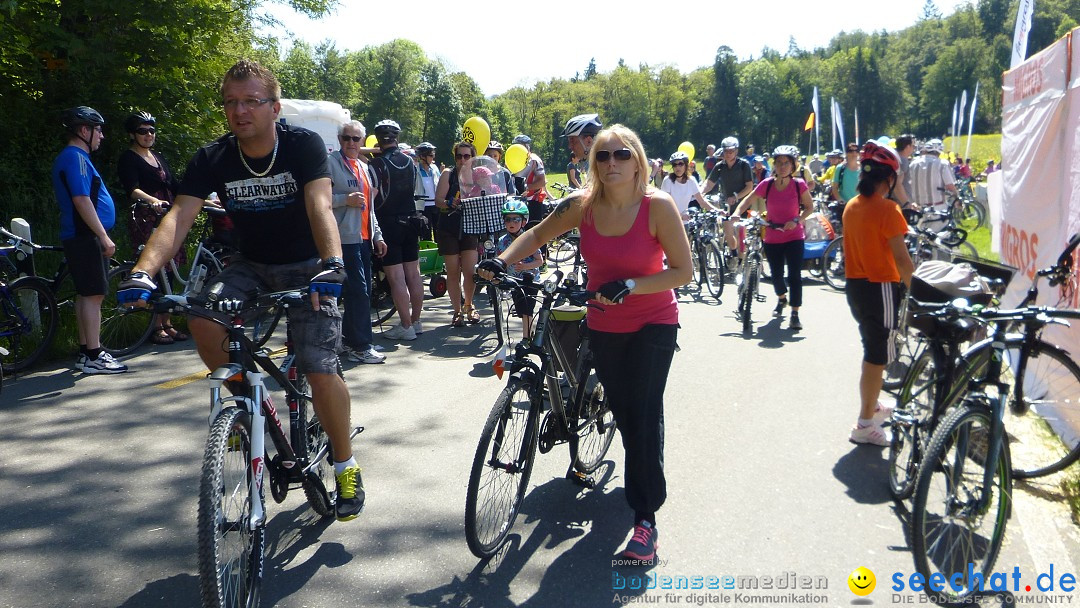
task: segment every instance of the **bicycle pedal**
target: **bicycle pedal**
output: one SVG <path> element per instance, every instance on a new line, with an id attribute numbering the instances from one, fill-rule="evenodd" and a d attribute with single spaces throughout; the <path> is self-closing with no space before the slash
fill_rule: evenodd
<path id="1" fill-rule="evenodd" d="M 759 302 L 763 302 L 762 303 L 766 301 L 766 296 L 764 295 L 760 295 L 760 294 L 754 296 L 755 301 Z"/>
<path id="2" fill-rule="evenodd" d="M 583 473 L 576 471 L 571 471 L 565 476 L 569 479 L 576 485 L 578 485 L 587 489 L 594 489 L 596 484 L 592 479 Z"/>

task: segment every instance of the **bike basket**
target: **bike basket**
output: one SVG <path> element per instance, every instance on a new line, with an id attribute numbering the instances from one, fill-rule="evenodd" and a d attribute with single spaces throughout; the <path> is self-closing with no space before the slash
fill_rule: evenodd
<path id="1" fill-rule="evenodd" d="M 505 228 L 501 212 L 503 205 L 507 198 L 506 194 L 499 194 L 460 199 L 462 219 L 462 234 L 478 235 L 492 233 L 497 233 Z"/>
<path id="2" fill-rule="evenodd" d="M 970 264 L 961 264 L 930 260 L 919 265 L 911 279 L 908 325 L 931 337 L 944 336 L 945 324 L 932 317 L 915 317 L 915 313 L 924 312 L 917 302 L 930 303 L 948 303 L 958 298 L 963 298 L 973 305 L 979 304 L 986 305 L 991 303 L 993 296 L 986 282 Z M 966 328 L 967 332 L 957 336 L 962 339 L 971 339 L 978 327 L 969 323 Z"/>
<path id="3" fill-rule="evenodd" d="M 553 308 L 548 321 L 551 326 L 550 336 L 557 340 L 570 366 L 573 367 L 577 365 L 578 348 L 584 336 L 584 321 L 586 314 L 586 307 L 565 305 Z M 558 371 L 566 372 L 570 370 L 562 369 L 556 358 L 555 366 Z"/>

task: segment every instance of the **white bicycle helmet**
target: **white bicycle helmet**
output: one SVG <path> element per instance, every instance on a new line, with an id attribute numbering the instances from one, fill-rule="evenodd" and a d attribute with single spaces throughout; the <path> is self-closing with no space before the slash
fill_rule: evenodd
<path id="1" fill-rule="evenodd" d="M 721 148 L 725 150 L 730 149 L 739 149 L 739 142 L 737 138 L 730 136 L 723 139 L 721 143 Z"/>
<path id="2" fill-rule="evenodd" d="M 682 161 L 689 161 L 689 156 L 684 152 L 680 151 L 676 151 L 669 156 L 669 162 Z"/>
<path id="3" fill-rule="evenodd" d="M 793 163 L 798 164 L 799 150 L 796 146 L 790 145 L 780 145 L 773 150 L 772 157 L 774 158 L 778 156 L 786 156 L 790 157 Z"/>
<path id="4" fill-rule="evenodd" d="M 567 121 L 561 137 L 582 136 L 596 135 L 603 125 L 599 118 L 598 114 L 582 114 L 574 117 Z"/>
<path id="5" fill-rule="evenodd" d="M 936 138 L 926 141 L 921 148 L 924 153 L 932 153 L 940 155 L 944 150 L 944 146 L 942 140 Z"/>

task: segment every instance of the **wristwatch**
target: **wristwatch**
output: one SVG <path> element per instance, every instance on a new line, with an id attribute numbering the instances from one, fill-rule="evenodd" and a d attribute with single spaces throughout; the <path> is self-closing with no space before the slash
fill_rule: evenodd
<path id="1" fill-rule="evenodd" d="M 632 279 L 625 279 L 624 283 L 629 291 L 632 293 L 636 286 L 636 282 Z"/>
<path id="2" fill-rule="evenodd" d="M 323 266 L 324 270 L 334 269 L 337 270 L 344 268 L 344 262 L 342 258 L 337 256 L 333 256 L 328 258 L 323 262 Z"/>

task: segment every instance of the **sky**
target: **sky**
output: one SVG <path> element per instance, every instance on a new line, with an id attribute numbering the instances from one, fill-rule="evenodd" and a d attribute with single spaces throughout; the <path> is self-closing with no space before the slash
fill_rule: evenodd
<path id="1" fill-rule="evenodd" d="M 924 0 L 829 0 L 756 2 L 740 0 L 704 4 L 656 3 L 656 9 L 643 10 L 644 2 L 492 2 L 485 17 L 480 3 L 414 2 L 369 3 L 356 0 L 344 0 L 330 16 L 314 21 L 280 4 L 267 4 L 267 12 L 282 22 L 280 27 L 263 30 L 280 38 L 287 48 L 289 39 L 304 40 L 314 45 L 330 38 L 340 51 L 353 51 L 402 37 L 418 43 L 430 58 L 440 59 L 452 71 L 463 71 L 473 78 L 487 96 L 500 94 L 513 87 L 583 73 L 593 57 L 599 72 L 611 72 L 622 58 L 628 66 L 672 64 L 685 73 L 712 64 L 718 47 L 727 44 L 741 60 L 760 56 L 766 46 L 785 53 L 791 36 L 803 51 L 823 47 L 840 31 L 896 31 L 915 23 L 922 12 Z M 939 10 L 946 16 L 970 0 L 934 0 Z M 704 14 L 678 9 L 682 6 L 715 6 Z"/>

